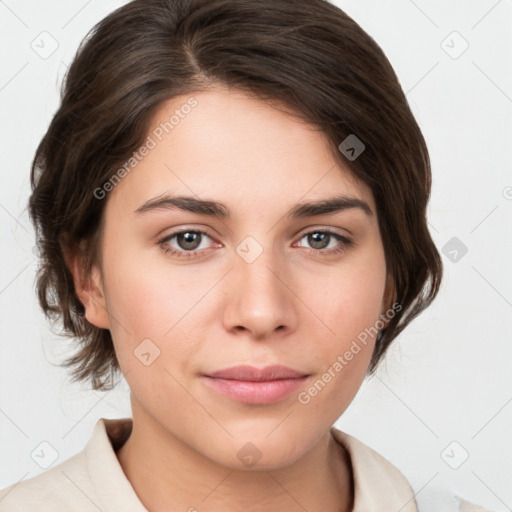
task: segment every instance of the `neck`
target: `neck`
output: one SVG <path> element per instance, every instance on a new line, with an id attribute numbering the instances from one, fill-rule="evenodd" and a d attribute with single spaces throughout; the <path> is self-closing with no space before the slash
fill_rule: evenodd
<path id="1" fill-rule="evenodd" d="M 142 503 L 149 511 L 180 510 L 193 512 L 212 511 L 232 512 L 243 509 L 247 512 L 265 512 L 269 510 L 345 512 L 353 509 L 353 485 L 349 458 L 344 448 L 336 442 L 329 432 L 310 450 L 290 465 L 271 470 L 240 470 L 220 465 L 190 447 L 141 412 L 139 408 L 133 408 L 133 429 L 129 438 L 117 452 L 117 456 L 124 472 Z"/>

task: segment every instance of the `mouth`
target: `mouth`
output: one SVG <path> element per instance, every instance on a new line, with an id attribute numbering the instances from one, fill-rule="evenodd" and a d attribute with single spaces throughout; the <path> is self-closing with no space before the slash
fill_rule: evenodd
<path id="1" fill-rule="evenodd" d="M 205 384 L 215 391 L 229 398 L 242 403 L 264 405 L 279 402 L 301 387 L 310 375 L 284 366 L 276 365 L 258 369 L 251 366 L 243 365 L 229 368 L 202 375 Z"/>

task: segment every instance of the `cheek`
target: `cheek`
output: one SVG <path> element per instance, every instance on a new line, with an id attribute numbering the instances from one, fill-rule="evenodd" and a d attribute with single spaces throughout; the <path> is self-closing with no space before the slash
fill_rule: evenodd
<path id="1" fill-rule="evenodd" d="M 328 402 L 336 411 L 342 402 L 346 406 L 352 399 L 365 376 L 373 351 L 377 334 L 385 285 L 385 269 L 384 256 L 376 246 L 374 251 L 369 251 L 368 256 L 353 260 L 345 265 L 340 265 L 336 272 L 329 269 L 312 279 L 303 280 L 302 289 L 307 291 L 310 309 L 316 313 L 316 326 L 321 325 L 322 336 L 317 335 L 315 328 L 310 330 L 310 335 L 315 341 L 315 350 L 309 355 L 321 372 L 319 381 L 304 400 L 310 399 L 312 408 L 318 407 L 321 413 L 320 402 Z M 316 399 L 317 394 L 322 394 L 322 399 Z"/>
<path id="2" fill-rule="evenodd" d="M 161 410 L 163 414 L 170 414 L 166 404 L 186 401 L 187 397 L 173 376 L 181 380 L 181 370 L 193 357 L 197 346 L 192 342 L 193 334 L 186 329 L 190 302 L 198 297 L 189 288 L 180 287 L 172 275 L 165 275 L 160 271 L 138 264 L 131 270 L 129 265 L 120 261 L 116 269 L 111 268 L 110 280 L 111 288 L 105 292 L 111 315 L 111 332 L 117 359 L 129 385 L 133 396 L 142 404 L 146 404 L 149 409 Z M 193 408 L 194 404 L 188 404 L 188 408 Z"/>
<path id="3" fill-rule="evenodd" d="M 311 302 L 311 307 L 326 327 L 329 334 L 326 338 L 339 348 L 368 328 L 374 325 L 379 318 L 381 312 L 383 296 L 385 290 L 386 270 L 383 255 L 377 246 L 374 251 L 370 251 L 360 257 L 352 259 L 335 270 L 331 268 L 325 270 L 319 275 L 312 276 L 303 283 L 302 288 L 308 291 L 306 295 Z"/>
<path id="4" fill-rule="evenodd" d="M 324 418 L 328 422 L 334 422 L 350 404 L 364 380 L 373 352 L 377 333 L 374 326 L 379 318 L 383 287 L 380 276 L 369 273 L 348 272 L 344 279 L 333 280 L 332 284 L 312 298 L 321 319 L 326 328 L 322 330 L 321 337 L 312 327 L 310 331 L 316 349 L 309 348 L 308 358 L 319 372 L 310 384 L 298 397 L 298 402 L 311 416 Z"/>
<path id="5" fill-rule="evenodd" d="M 189 365 L 207 333 L 205 318 L 219 318 L 211 312 L 216 309 L 208 292 L 219 278 L 210 270 L 202 274 L 189 265 L 172 265 L 163 258 L 146 258 L 140 254 L 131 254 L 129 248 L 123 250 L 122 257 L 110 258 L 108 251 L 115 248 L 106 247 L 104 255 L 105 295 L 110 317 L 110 328 L 118 360 L 124 373 L 131 371 L 131 379 L 142 379 L 143 386 L 158 386 L 154 380 L 170 378 L 164 373 L 157 378 L 156 369 L 168 368 L 174 371 L 179 367 L 181 371 Z M 144 359 L 156 361 L 146 368 Z"/>
<path id="6" fill-rule="evenodd" d="M 201 283 L 196 281 L 191 266 L 172 266 L 158 253 L 159 249 L 155 247 L 147 251 L 149 257 L 137 250 L 131 250 L 128 244 L 119 252 L 122 256 L 115 258 L 109 255 L 109 247 L 105 248 L 105 260 L 104 271 L 106 284 L 105 291 L 109 311 L 114 318 L 113 327 L 119 332 L 119 324 L 126 328 L 120 334 L 126 336 L 126 331 L 138 336 L 162 338 L 188 311 L 202 289 Z M 115 249 L 112 245 L 110 253 Z"/>

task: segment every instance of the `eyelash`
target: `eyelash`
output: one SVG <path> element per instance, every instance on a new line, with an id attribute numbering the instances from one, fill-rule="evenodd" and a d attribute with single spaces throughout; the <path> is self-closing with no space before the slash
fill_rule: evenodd
<path id="1" fill-rule="evenodd" d="M 353 241 L 335 232 L 325 229 L 314 229 L 314 230 L 301 234 L 300 240 L 308 235 L 315 233 L 322 233 L 332 236 L 340 242 L 335 248 L 327 249 L 316 249 L 306 248 L 307 252 L 312 252 L 323 257 L 344 253 L 348 248 L 354 244 Z M 170 254 L 182 258 L 190 258 L 199 257 L 201 252 L 208 249 L 197 249 L 190 251 L 182 250 L 178 250 L 168 247 L 167 243 L 178 235 L 186 233 L 198 233 L 202 235 L 205 235 L 213 240 L 214 239 L 205 232 L 201 230 L 185 229 L 173 233 L 158 241 L 158 244 L 166 254 Z"/>

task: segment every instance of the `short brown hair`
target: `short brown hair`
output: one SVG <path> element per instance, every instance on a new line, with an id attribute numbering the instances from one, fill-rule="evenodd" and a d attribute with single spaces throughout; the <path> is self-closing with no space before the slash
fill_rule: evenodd
<path id="1" fill-rule="evenodd" d="M 41 260 L 37 282 L 39 301 L 47 317 L 63 324 L 61 334 L 77 338 L 81 347 L 64 365 L 73 367 L 73 379 L 91 380 L 94 389 L 108 389 L 119 368 L 109 330 L 98 328 L 87 321 L 62 249 L 82 251 L 87 274 L 96 260 L 99 239 L 106 200 L 97 199 L 92 192 L 103 185 L 145 140 L 151 119 L 161 104 L 174 97 L 206 89 L 217 82 L 283 105 L 324 132 L 336 158 L 371 189 L 375 200 L 387 265 L 394 276 L 396 300 L 402 308 L 379 334 L 368 372 L 372 373 L 393 339 L 436 298 L 442 276 L 442 262 L 427 228 L 426 209 L 430 194 L 431 174 L 427 146 L 389 61 L 374 40 L 342 10 L 324 0 L 134 0 L 113 12 L 93 27 L 80 46 L 64 80 L 61 95 L 61 103 L 35 153 L 31 171 L 32 194 L 28 206 L 37 233 Z M 351 133 L 364 143 L 365 149 L 357 159 L 349 159 L 337 148 Z"/>

